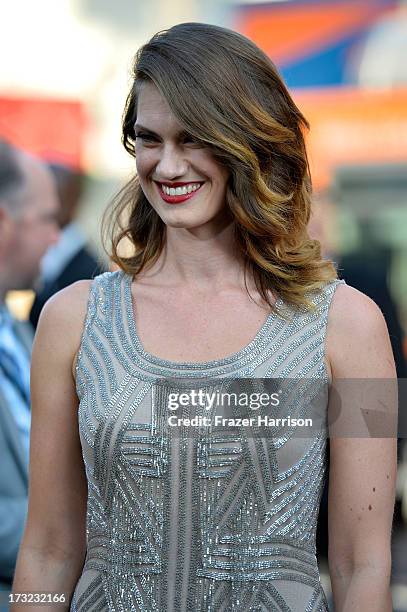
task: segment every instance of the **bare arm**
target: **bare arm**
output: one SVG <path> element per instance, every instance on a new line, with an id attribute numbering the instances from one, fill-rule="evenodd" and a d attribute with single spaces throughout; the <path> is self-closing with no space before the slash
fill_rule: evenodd
<path id="1" fill-rule="evenodd" d="M 391 612 L 392 608 L 390 589 L 391 558 L 390 548 L 397 462 L 396 455 L 396 439 L 389 437 L 332 437 L 330 443 L 329 508 L 329 565 L 336 612 Z M 380 310 L 371 300 L 353 288 L 344 286 L 337 289 L 331 308 L 327 342 L 327 352 L 335 384 L 335 379 L 360 379 L 360 385 L 368 379 L 372 379 L 373 389 L 379 389 L 380 379 L 395 380 L 396 374 L 392 352 L 386 325 Z M 360 404 L 355 401 L 354 410 L 360 410 Z M 389 406 L 389 420 L 392 411 Z"/>
<path id="2" fill-rule="evenodd" d="M 27 522 L 19 552 L 13 586 L 13 593 L 30 592 L 52 592 L 67 594 L 66 609 L 83 566 L 86 546 L 85 538 L 87 487 L 79 437 L 77 415 L 78 403 L 72 371 L 72 364 L 80 343 L 89 289 L 89 281 L 79 281 L 55 295 L 46 305 L 41 315 L 34 343 L 31 374 L 32 422 L 30 444 L 29 500 Z M 25 605 L 14 604 L 10 610 L 17 612 L 25 610 Z M 61 606 L 46 606 L 47 610 L 62 610 Z M 43 604 L 36 609 L 44 611 Z"/>

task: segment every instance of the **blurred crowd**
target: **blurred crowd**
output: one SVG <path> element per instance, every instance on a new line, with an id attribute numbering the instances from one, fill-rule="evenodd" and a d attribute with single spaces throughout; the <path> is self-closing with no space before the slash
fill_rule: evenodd
<path id="1" fill-rule="evenodd" d="M 86 242 L 86 238 L 77 223 L 76 218 L 81 196 L 83 176 L 70 168 L 45 163 L 1 140 L 0 145 L 0 590 L 8 590 L 11 585 L 18 549 L 24 526 L 27 509 L 30 422 L 30 357 L 34 334 L 43 305 L 55 292 L 80 279 L 90 278 L 103 271 L 103 265 L 99 263 Z M 27 322 L 16 319 L 6 304 L 6 297 L 9 291 L 19 291 L 35 290 L 35 297 Z"/>

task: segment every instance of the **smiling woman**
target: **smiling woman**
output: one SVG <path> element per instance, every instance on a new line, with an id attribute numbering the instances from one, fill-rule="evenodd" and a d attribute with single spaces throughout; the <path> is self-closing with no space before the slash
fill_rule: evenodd
<path id="1" fill-rule="evenodd" d="M 232 31 L 206 24 L 185 23 L 155 35 L 137 54 L 123 121 L 123 146 L 135 157 L 137 173 L 118 195 L 104 221 L 113 259 L 120 269 L 71 286 L 51 299 L 41 315 L 33 357 L 33 421 L 29 512 L 13 590 L 66 592 L 72 612 L 119 610 L 143 612 L 248 611 L 326 612 L 329 608 L 319 578 L 315 544 L 318 509 L 327 468 L 328 386 L 341 378 L 394 378 L 395 372 L 386 326 L 375 304 L 337 278 L 334 263 L 322 259 L 318 242 L 307 237 L 311 190 L 303 132 L 307 124 L 268 57 L 249 40 Z M 384 439 L 330 439 L 329 556 L 336 611 L 390 612 L 390 540 L 395 478 L 395 441 Z M 278 401 L 257 411 L 255 420 L 247 402 L 193 401 L 197 396 L 234 398 L 236 384 L 243 399 L 270 387 Z M 301 434 L 316 407 L 320 426 Z M 123 237 L 130 241 L 133 250 L 126 258 L 118 252 Z M 180 396 L 175 423 L 170 400 Z M 363 407 L 350 400 L 352 416 Z"/>
<path id="2" fill-rule="evenodd" d="M 183 24 L 157 35 L 138 52 L 134 66 L 134 83 L 128 97 L 123 124 L 123 142 L 127 151 L 136 157 L 138 176 L 124 188 L 104 219 L 105 241 L 113 234 L 112 244 L 107 248 L 116 264 L 134 276 L 156 260 L 161 252 L 166 224 L 170 217 L 175 223 L 204 224 L 210 219 L 218 223 L 221 218 L 233 220 L 238 251 L 243 255 L 248 272 L 262 298 L 272 307 L 271 292 L 279 293 L 290 304 L 313 306 L 305 295 L 337 277 L 332 263 L 321 258 L 319 243 L 309 238 L 307 232 L 311 204 L 309 171 L 304 139 L 307 122 L 291 98 L 274 65 L 254 44 L 237 33 L 203 24 L 195 24 L 193 38 L 191 25 Z M 175 210 L 162 204 L 160 184 L 175 189 L 178 184 L 192 181 L 202 184 L 199 192 L 183 208 Z M 130 238 L 136 251 L 128 258 L 118 256 L 118 246 L 125 235 Z M 123 210 L 131 211 L 128 225 L 121 229 L 117 221 Z M 163 200 L 169 205 L 183 200 Z"/>

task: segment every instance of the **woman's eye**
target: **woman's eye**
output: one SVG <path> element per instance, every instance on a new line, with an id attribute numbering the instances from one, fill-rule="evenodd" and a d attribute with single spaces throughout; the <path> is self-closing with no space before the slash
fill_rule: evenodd
<path id="1" fill-rule="evenodd" d="M 156 140 L 156 139 L 153 135 L 145 133 L 140 132 L 135 134 L 136 139 L 142 140 L 146 142 L 155 142 Z"/>
<path id="2" fill-rule="evenodd" d="M 184 144 L 193 145 L 199 147 L 203 146 L 202 145 L 197 139 L 190 135 L 186 135 L 183 139 Z"/>

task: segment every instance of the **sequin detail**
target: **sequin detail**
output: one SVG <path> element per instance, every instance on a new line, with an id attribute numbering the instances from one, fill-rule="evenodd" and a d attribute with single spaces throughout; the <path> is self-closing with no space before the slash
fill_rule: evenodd
<path id="1" fill-rule="evenodd" d="M 226 378 L 305 378 L 329 381 L 323 356 L 328 309 L 336 287 L 345 281 L 333 281 L 311 299 L 317 307 L 314 313 L 292 309 L 279 300 L 278 305 L 288 317 L 272 312 L 252 342 L 234 355 L 204 363 L 176 363 L 150 355 L 143 348 L 136 332 L 131 293 L 131 277 L 120 271 L 100 275 L 93 280 L 76 368 L 76 382 L 79 401 L 78 422 L 88 485 L 86 560 L 71 603 L 71 612 L 119 611 L 162 612 L 182 611 L 239 612 L 281 611 L 290 612 L 328 611 L 319 576 L 315 552 L 316 523 L 326 466 L 326 432 L 307 438 L 296 439 L 287 427 L 272 438 L 250 438 L 242 429 L 191 437 L 183 430 L 176 435 L 167 425 L 168 391 L 177 387 L 173 379 L 201 377 L 209 381 Z M 297 414 L 306 414 L 306 402 L 292 406 Z"/>

